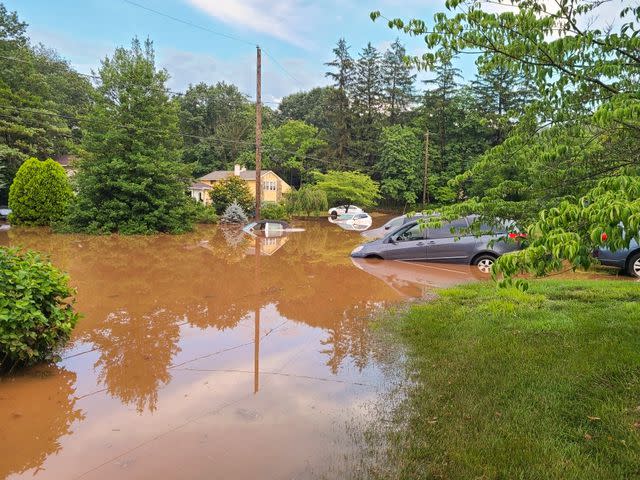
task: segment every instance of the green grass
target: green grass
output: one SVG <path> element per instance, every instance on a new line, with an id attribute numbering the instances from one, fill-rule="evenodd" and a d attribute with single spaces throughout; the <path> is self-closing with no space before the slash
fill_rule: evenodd
<path id="1" fill-rule="evenodd" d="M 533 281 L 529 292 L 496 289 L 493 284 L 477 284 L 442 291 L 438 300 L 411 308 L 383 325 L 406 346 L 406 363 L 410 380 L 403 401 L 390 412 L 393 428 L 384 427 L 387 449 L 370 475 L 386 478 L 509 479 L 615 479 L 640 478 L 640 283 L 618 281 Z"/>

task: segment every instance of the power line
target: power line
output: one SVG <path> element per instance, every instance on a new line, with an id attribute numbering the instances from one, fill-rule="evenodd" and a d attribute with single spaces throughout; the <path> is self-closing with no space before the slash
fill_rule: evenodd
<path id="1" fill-rule="evenodd" d="M 78 75 L 84 77 L 91 79 L 97 82 L 101 82 L 102 78 L 98 75 L 84 73 L 73 69 L 73 72 Z M 0 58 L 8 60 L 13 61 L 19 62 L 32 65 L 30 61 L 23 59 L 15 57 L 0 55 Z M 165 91 L 175 96 L 182 96 L 186 95 L 186 91 L 184 92 L 175 91 L 165 88 L 164 89 Z M 252 98 L 250 94 L 243 92 L 239 92 L 245 96 L 247 100 L 255 102 L 255 98 Z M 277 105 L 281 102 L 273 101 L 268 101 L 262 100 L 262 103 L 267 103 Z"/>
<path id="2" fill-rule="evenodd" d="M 147 11 L 183 24 L 205 31 L 215 35 L 236 41 L 253 46 L 256 46 L 256 44 L 240 38 L 224 33 L 213 30 L 207 27 L 202 26 L 159 11 L 142 5 L 130 0 L 122 0 L 126 3 L 136 7 Z"/>
<path id="3" fill-rule="evenodd" d="M 220 36 L 253 46 L 258 46 L 257 42 L 253 43 L 243 39 L 224 33 L 219 32 L 171 15 L 165 13 L 142 5 L 130 0 L 123 0 L 124 2 L 142 9 L 191 27 L 196 28 Z M 287 75 L 296 82 L 299 86 L 303 86 L 302 82 L 284 67 L 275 57 L 265 50 L 261 50 Z"/>
<path id="4" fill-rule="evenodd" d="M 289 72 L 278 60 L 267 51 L 263 49 L 263 51 L 267 57 L 268 57 L 281 69 L 292 79 L 300 86 L 302 86 L 302 82 Z"/>

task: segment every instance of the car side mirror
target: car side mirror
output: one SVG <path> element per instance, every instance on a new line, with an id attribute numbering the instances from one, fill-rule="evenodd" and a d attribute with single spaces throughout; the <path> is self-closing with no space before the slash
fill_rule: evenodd
<path id="1" fill-rule="evenodd" d="M 390 238 L 389 241 L 389 243 L 394 244 L 394 245 L 398 243 L 396 239 L 392 238 Z"/>
<path id="2" fill-rule="evenodd" d="M 389 230 L 390 228 L 390 226 L 385 226 L 384 228 L 385 230 Z"/>

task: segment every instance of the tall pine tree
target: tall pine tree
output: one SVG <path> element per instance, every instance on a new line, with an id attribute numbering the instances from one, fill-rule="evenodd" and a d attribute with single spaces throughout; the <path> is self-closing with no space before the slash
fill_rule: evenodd
<path id="1" fill-rule="evenodd" d="M 452 110 L 454 107 L 454 99 L 459 89 L 459 81 L 462 77 L 460 70 L 453 65 L 451 57 L 444 60 L 434 68 L 435 78 L 423 82 L 433 88 L 426 91 L 424 95 L 424 106 L 425 112 L 429 117 L 434 119 L 436 127 L 436 140 L 438 147 L 441 163 L 445 160 Z"/>
<path id="2" fill-rule="evenodd" d="M 414 86 L 416 75 L 412 73 L 412 69 L 404 60 L 406 53 L 405 48 L 397 38 L 390 47 L 384 54 L 382 62 L 382 83 L 383 101 L 389 117 L 389 124 L 396 124 L 401 122 L 401 115 L 409 110 L 415 97 Z"/>
<path id="3" fill-rule="evenodd" d="M 481 69 L 471 85 L 477 101 L 478 109 L 486 119 L 490 127 L 494 132 L 491 145 L 498 145 L 504 141 L 512 127 L 512 119 L 521 116 L 524 112 L 526 105 L 533 100 L 533 85 L 520 73 L 515 73 L 503 66 L 497 65 L 490 68 Z"/>
<path id="4" fill-rule="evenodd" d="M 330 140 L 336 162 L 335 168 L 339 169 L 343 168 L 348 159 L 352 135 L 351 115 L 349 97 L 349 93 L 352 87 L 354 67 L 354 62 L 349 52 L 349 47 L 342 37 L 333 51 L 335 58 L 324 65 L 331 67 L 331 71 L 326 72 L 326 76 L 333 80 L 334 91 L 330 101 L 331 107 L 331 122 L 333 126 L 331 130 Z"/>
<path id="5" fill-rule="evenodd" d="M 382 105 L 382 76 L 380 54 L 369 42 L 359 55 L 356 65 L 355 80 L 353 86 L 353 108 L 356 118 L 355 130 L 358 140 L 357 147 L 360 165 L 370 167 L 374 165 L 377 152 L 377 142 L 380 134 Z"/>
<path id="6" fill-rule="evenodd" d="M 135 38 L 130 49 L 118 48 L 112 57 L 104 60 L 99 71 L 101 81 L 94 107 L 88 117 L 85 128 L 84 147 L 88 155 L 80 163 L 77 178 L 78 195 L 68 219 L 70 229 L 92 233 L 147 234 L 157 232 L 180 232 L 191 228 L 191 204 L 186 192 L 189 173 L 180 161 L 181 138 L 179 132 L 178 105 L 169 98 L 166 86 L 168 75 L 165 71 L 156 69 L 152 43 L 148 39 L 143 45 Z"/>

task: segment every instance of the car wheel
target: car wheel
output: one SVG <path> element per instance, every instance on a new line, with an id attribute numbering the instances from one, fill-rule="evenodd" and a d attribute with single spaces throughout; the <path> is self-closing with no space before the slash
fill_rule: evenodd
<path id="1" fill-rule="evenodd" d="M 332 211 L 330 215 L 332 219 L 336 219 L 338 216 L 338 215 L 337 211 Z"/>
<path id="2" fill-rule="evenodd" d="M 479 271 L 484 274 L 490 274 L 496 259 L 490 255 L 486 254 L 478 256 L 474 259 L 473 264 L 477 266 Z"/>
<path id="3" fill-rule="evenodd" d="M 636 278 L 640 278 L 640 253 L 637 253 L 631 257 L 628 262 L 627 271 L 628 274 Z"/>

